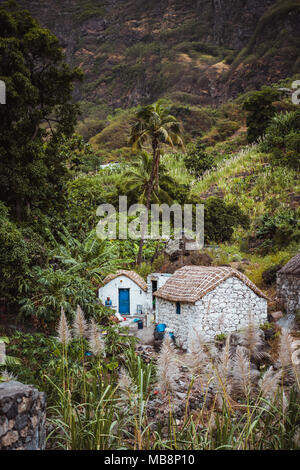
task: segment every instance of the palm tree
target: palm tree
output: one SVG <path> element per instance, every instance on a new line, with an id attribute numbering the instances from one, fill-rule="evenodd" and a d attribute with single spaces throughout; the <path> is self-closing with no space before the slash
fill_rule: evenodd
<path id="1" fill-rule="evenodd" d="M 131 133 L 129 142 L 134 150 L 141 150 L 146 144 L 150 143 L 152 148 L 152 166 L 149 180 L 147 185 L 146 194 L 146 205 L 147 211 L 145 215 L 137 260 L 137 264 L 141 265 L 143 247 L 147 221 L 147 212 L 149 211 L 152 194 L 154 187 L 158 188 L 159 180 L 159 166 L 162 149 L 162 145 L 168 145 L 172 147 L 178 146 L 183 147 L 183 141 L 181 137 L 181 132 L 180 125 L 176 118 L 170 114 L 170 108 L 165 105 L 163 100 L 158 100 L 156 103 L 140 108 L 136 114 L 136 120 L 131 129 Z"/>
<path id="2" fill-rule="evenodd" d="M 132 203 L 137 202 L 144 205 L 146 202 L 147 189 L 151 175 L 152 165 L 152 156 L 144 150 L 136 161 L 135 160 L 122 175 L 122 180 L 119 189 L 124 188 L 123 193 L 126 193 Z M 169 194 L 176 187 L 177 183 L 168 173 L 167 169 L 164 165 L 160 164 L 159 171 L 159 181 L 157 186 L 154 186 L 151 197 L 151 202 L 159 204 L 163 202 L 170 204 L 174 201 Z"/>

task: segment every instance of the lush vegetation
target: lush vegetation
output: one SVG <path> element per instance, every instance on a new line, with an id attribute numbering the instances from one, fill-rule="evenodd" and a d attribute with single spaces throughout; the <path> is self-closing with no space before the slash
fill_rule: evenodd
<path id="1" fill-rule="evenodd" d="M 206 253 L 214 265 L 231 265 L 242 271 L 272 297 L 277 270 L 300 248 L 299 214 L 300 112 L 278 89 L 282 83 L 244 94 L 216 108 L 202 105 L 195 94 L 178 91 L 174 85 L 188 69 L 185 64 L 191 60 L 195 67 L 193 78 L 196 88 L 203 85 L 199 71 L 218 63 L 231 63 L 235 54 L 227 48 L 199 41 L 199 24 L 192 19 L 181 26 L 164 30 L 164 41 L 149 40 L 121 48 L 117 64 L 110 69 L 104 66 L 114 46 L 113 42 L 102 43 L 93 67 L 104 67 L 97 80 L 113 90 L 112 81 L 121 82 L 120 94 L 141 79 L 147 81 L 145 63 L 149 60 L 153 66 L 151 97 L 166 97 L 145 106 L 132 104 L 126 109 L 111 109 L 106 101 L 101 104 L 80 103 L 85 117 L 78 123 L 79 107 L 74 102 L 73 91 L 83 72 L 67 65 L 57 38 L 28 14 L 12 5 L 0 9 L 0 77 L 7 84 L 7 105 L 0 108 L 2 126 L 0 140 L 0 280 L 1 318 L 17 325 L 17 331 L 0 324 L 9 353 L 1 379 L 6 380 L 14 373 L 20 381 L 34 384 L 48 395 L 48 441 L 51 448 L 84 449 L 299 449 L 299 370 L 291 359 L 291 337 L 275 331 L 270 344 L 277 370 L 271 369 L 265 356 L 254 373 L 251 362 L 260 344 L 259 332 L 249 326 L 248 333 L 257 342 L 251 345 L 244 337 L 243 350 L 229 351 L 230 339 L 218 351 L 198 338 L 190 362 L 185 365 L 190 374 L 180 423 L 176 417 L 174 383 L 182 357 L 166 340 L 155 364 L 145 362 L 136 352 L 134 340 L 126 334 L 121 335 L 110 310 L 98 303 L 96 291 L 106 275 L 120 268 L 135 269 L 142 276 L 169 266 L 162 240 L 144 240 L 145 226 L 140 240 L 100 240 L 96 234 L 98 205 L 105 203 L 113 204 L 118 211 L 119 195 L 127 196 L 128 204 L 143 203 L 151 210 L 151 203 L 204 204 Z M 73 14 L 79 24 L 104 14 L 103 2 L 83 1 Z M 195 383 L 202 402 L 197 410 L 191 408 L 190 395 Z M 155 426 L 151 418 L 157 397 L 163 408 Z M 277 3 L 263 20 L 267 22 L 281 11 Z M 183 41 L 169 49 L 169 44 L 179 33 Z M 294 10 L 295 2 L 284 2 L 288 11 Z M 213 395 L 207 400 L 209 384 L 213 384 Z M 227 339 L 220 335 L 216 347 Z M 151 8 L 140 1 L 140 8 Z M 83 87 L 95 88 L 85 81 Z M 273 329 L 264 324 L 262 331 Z"/>
<path id="2" fill-rule="evenodd" d="M 235 251 L 247 257 L 258 254 L 265 256 L 278 250 L 293 253 L 299 242 L 298 206 L 291 200 L 298 187 L 297 171 L 299 167 L 299 113 L 287 100 L 280 97 L 276 86 L 252 93 L 224 105 L 214 112 L 211 108 L 188 107 L 167 101 L 127 111 L 117 110 L 111 118 L 111 123 L 124 123 L 126 148 L 123 152 L 114 127 L 108 141 L 116 142 L 121 160 L 119 164 L 101 169 L 100 164 L 116 158 L 100 139 L 99 144 L 104 153 L 96 151 L 79 136 L 73 133 L 77 110 L 71 102 L 72 83 L 80 76 L 79 71 L 69 69 L 64 63 L 56 38 L 48 31 L 43 30 L 28 14 L 22 15 L 20 11 L 0 10 L 6 26 L 2 36 L 3 48 L 15 36 L 20 35 L 14 47 L 23 69 L 18 65 L 8 80 L 8 99 L 14 95 L 14 109 L 5 117 L 7 125 L 2 134 L 3 176 L 1 211 L 1 280 L 2 294 L 9 306 L 19 317 L 51 329 L 62 305 L 70 319 L 77 303 L 89 314 L 102 315 L 95 301 L 96 286 L 107 273 L 119 267 L 134 266 L 135 260 L 153 263 L 161 254 L 160 242 L 147 242 L 143 251 L 143 244 L 129 241 L 100 242 L 94 232 L 97 223 L 96 208 L 103 203 L 118 204 L 120 194 L 128 196 L 128 204 L 158 202 L 205 203 L 206 242 L 214 244 L 234 243 Z M 198 112 L 200 128 L 196 134 L 190 133 L 188 139 L 193 139 L 181 153 L 167 151 L 167 146 L 183 145 L 182 135 L 187 137 L 179 121 L 185 121 L 192 128 L 189 116 Z M 25 94 L 14 90 L 22 72 L 23 84 L 30 87 L 29 101 L 35 97 L 31 104 L 32 116 L 27 116 Z M 249 141 L 263 139 L 256 147 L 244 148 L 246 132 L 243 128 L 246 111 Z M 37 65 L 50 58 L 51 67 L 40 68 L 29 61 L 31 50 L 35 50 Z M 7 61 L 2 64 L 2 77 L 11 72 L 6 69 L 10 49 L 5 48 Z M 47 87 L 50 71 L 55 86 Z M 133 48 L 129 55 L 141 53 Z M 160 122 L 156 122 L 153 116 L 160 116 Z M 33 133 L 28 141 L 29 127 Z M 13 132 L 8 129 L 16 122 Z"/>
<path id="3" fill-rule="evenodd" d="M 233 347 L 230 337 L 217 339 L 224 344 L 219 352 L 213 344 L 206 344 L 197 333 L 193 340 L 191 353 L 184 358 L 185 370 L 189 371 L 189 380 L 179 402 L 176 396 L 176 383 L 183 360 L 167 336 L 155 363 L 146 363 L 136 353 L 131 338 L 125 338 L 120 344 L 120 336 L 101 338 L 94 322 L 87 323 L 82 311 L 78 309 L 71 331 L 62 309 L 57 338 L 46 338 L 42 335 L 14 335 L 9 345 L 9 352 L 22 355 L 22 365 L 10 360 L 10 370 L 20 374 L 23 380 L 32 382 L 46 390 L 49 402 L 48 415 L 48 447 L 69 450 L 112 450 L 117 449 L 140 450 L 211 450 L 215 449 L 240 450 L 286 450 L 299 449 L 299 370 L 293 354 L 293 338 L 287 333 L 274 336 L 270 343 L 277 342 L 279 352 L 276 370 L 267 365 L 273 358 L 261 350 L 263 342 L 259 329 L 251 323 L 241 335 L 241 345 Z M 196 394 L 202 405 L 197 409 L 193 409 L 192 398 Z M 261 326 L 265 332 L 269 330 L 269 324 Z M 259 370 L 252 364 L 261 364 Z"/>

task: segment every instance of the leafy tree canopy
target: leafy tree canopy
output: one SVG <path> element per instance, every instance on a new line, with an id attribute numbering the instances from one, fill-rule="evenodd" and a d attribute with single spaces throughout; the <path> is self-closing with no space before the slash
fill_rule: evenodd
<path id="1" fill-rule="evenodd" d="M 241 225 L 244 229 L 249 227 L 249 216 L 243 213 L 239 206 L 235 204 L 226 204 L 221 198 L 215 197 L 211 197 L 206 200 L 204 205 L 205 219 L 205 237 L 208 242 L 215 242 L 219 243 L 223 242 L 230 241 L 235 228 Z"/>
<path id="2" fill-rule="evenodd" d="M 0 106 L 1 133 L 0 138 L 0 199 L 13 209 L 12 213 L 19 221 L 24 218 L 25 208 L 40 207 L 49 212 L 57 209 L 58 201 L 63 205 L 62 188 L 68 172 L 66 165 L 57 149 L 63 136 L 69 136 L 73 133 L 78 114 L 78 107 L 72 103 L 72 93 L 74 81 L 81 78 L 81 72 L 78 68 L 72 69 L 64 62 L 63 53 L 57 38 L 48 30 L 43 28 L 31 17 L 29 13 L 18 8 L 15 2 L 9 2 L 4 8 L 0 8 L 0 79 L 6 83 L 6 105 Z"/>
<path id="3" fill-rule="evenodd" d="M 184 160 L 187 168 L 190 173 L 197 178 L 203 175 L 204 172 L 210 169 L 214 166 L 214 157 L 205 151 L 205 145 L 201 141 L 201 139 L 198 139 L 195 144 L 190 145 Z"/>
<path id="4" fill-rule="evenodd" d="M 264 86 L 260 91 L 253 92 L 245 101 L 243 106 L 246 111 L 248 111 L 247 122 L 247 130 L 248 142 L 251 143 L 256 142 L 264 133 L 267 128 L 271 118 L 275 115 L 276 109 L 273 103 L 279 99 L 279 91 L 271 87 Z"/>
<path id="5" fill-rule="evenodd" d="M 151 155 L 144 151 L 141 154 L 123 174 L 118 186 L 119 194 L 127 195 L 129 204 L 140 203 L 145 203 L 147 190 L 150 178 L 151 178 L 152 162 L 153 159 Z M 172 204 L 173 200 L 171 195 L 176 188 L 176 182 L 168 173 L 167 168 L 162 164 L 160 164 L 158 172 L 159 177 L 158 180 L 158 185 L 153 188 L 151 202 L 158 204 L 166 202 L 164 203 Z"/>

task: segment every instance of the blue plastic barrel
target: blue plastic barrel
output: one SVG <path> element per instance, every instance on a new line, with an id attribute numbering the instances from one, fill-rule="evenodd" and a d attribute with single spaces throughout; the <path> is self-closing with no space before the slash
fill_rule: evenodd
<path id="1" fill-rule="evenodd" d="M 140 320 L 138 322 L 138 329 L 143 329 L 143 322 L 144 321 Z"/>
<path id="2" fill-rule="evenodd" d="M 157 332 L 164 332 L 166 328 L 166 324 L 158 324 L 156 328 Z"/>

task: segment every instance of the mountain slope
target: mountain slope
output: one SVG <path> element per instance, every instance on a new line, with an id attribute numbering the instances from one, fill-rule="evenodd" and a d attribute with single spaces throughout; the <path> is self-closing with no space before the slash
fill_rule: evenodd
<path id="1" fill-rule="evenodd" d="M 246 91 L 291 75 L 299 71 L 300 65 L 298 58 L 299 40 L 300 0 L 151 0 L 75 0 L 53 1 L 20 0 L 20 5 L 27 8 L 42 24 L 52 30 L 59 38 L 70 63 L 81 66 L 85 73 L 85 81 L 75 92 L 75 99 L 81 102 L 88 137 L 97 133 L 106 126 L 106 118 L 116 108 L 128 108 L 141 104 L 152 102 L 161 97 L 167 97 L 176 103 L 187 105 L 218 105 Z"/>

